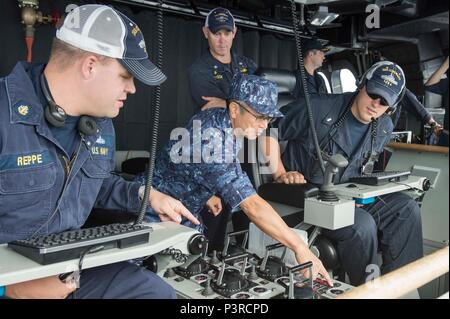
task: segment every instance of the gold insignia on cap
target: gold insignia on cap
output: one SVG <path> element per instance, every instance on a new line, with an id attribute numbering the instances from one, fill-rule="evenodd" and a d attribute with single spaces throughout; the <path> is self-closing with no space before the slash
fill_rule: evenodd
<path id="1" fill-rule="evenodd" d="M 131 32 L 134 37 L 136 37 L 136 36 L 140 30 L 138 26 L 136 25 L 132 30 Z"/>
<path id="2" fill-rule="evenodd" d="M 20 105 L 17 109 L 19 114 L 23 116 L 24 116 L 28 115 L 29 111 L 29 106 L 25 105 Z"/>

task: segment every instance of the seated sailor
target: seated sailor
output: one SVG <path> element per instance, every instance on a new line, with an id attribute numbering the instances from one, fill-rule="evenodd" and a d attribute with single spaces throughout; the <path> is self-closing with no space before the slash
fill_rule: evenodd
<path id="1" fill-rule="evenodd" d="M 321 149 L 330 155 L 341 154 L 348 159 L 349 165 L 336 174 L 334 183 L 346 183 L 351 178 L 369 170 L 388 141 L 399 111 L 396 107 L 406 91 L 406 81 L 402 69 L 394 63 L 386 61 L 377 63 L 369 69 L 359 84 L 358 92 L 323 96 L 311 96 L 315 125 Z M 383 257 L 382 274 L 389 272 L 422 257 L 423 253 L 420 208 L 413 199 L 401 192 L 378 197 L 374 203 L 356 208 L 354 225 L 336 230 L 323 230 L 322 234 L 336 243 L 341 265 L 348 275 L 352 286 L 362 284 L 377 268 L 377 253 L 380 249 Z M 323 174 L 319 168 L 304 99 L 302 98 L 280 109 L 285 116 L 276 121 L 273 126 L 278 128 L 279 141 L 287 141 L 287 146 L 280 160 L 280 148 L 277 140 L 271 137 L 267 138 L 264 151 L 270 160 L 275 181 L 284 175 L 287 169 L 302 172 L 310 183 L 318 185 L 323 184 Z"/>

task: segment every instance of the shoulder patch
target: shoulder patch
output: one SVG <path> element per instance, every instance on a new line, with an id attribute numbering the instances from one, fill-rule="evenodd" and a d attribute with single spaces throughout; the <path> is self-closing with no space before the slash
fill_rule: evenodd
<path id="1" fill-rule="evenodd" d="M 213 74 L 214 79 L 219 80 L 223 79 L 222 73 L 221 75 L 216 69 L 215 71 L 214 69 Z"/>
<path id="2" fill-rule="evenodd" d="M 110 160 L 113 156 L 114 146 L 114 137 L 110 135 L 98 135 L 97 139 L 96 139 L 95 143 L 90 145 L 90 150 L 91 154 L 95 157 L 96 156 L 105 158 L 110 158 Z"/>

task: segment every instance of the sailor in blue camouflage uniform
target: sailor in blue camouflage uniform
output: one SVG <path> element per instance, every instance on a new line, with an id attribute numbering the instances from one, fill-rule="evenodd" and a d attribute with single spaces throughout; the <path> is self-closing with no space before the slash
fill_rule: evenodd
<path id="1" fill-rule="evenodd" d="M 117 116 L 128 94 L 135 94 L 134 76 L 147 85 L 158 85 L 165 80 L 164 74 L 149 61 L 143 36 L 136 24 L 121 13 L 107 6 L 85 5 L 72 10 L 58 30 L 53 45 L 48 65 L 19 62 L 9 75 L 0 80 L 0 243 L 28 238 L 34 235 L 53 234 L 82 227 L 93 207 L 134 212 L 138 212 L 140 205 L 139 193 L 143 189 L 139 183 L 128 182 L 110 172 L 114 169 L 115 134 L 111 118 Z M 82 271 L 78 290 L 75 282 L 64 283 L 56 276 L 8 285 L 3 291 L 8 298 L 175 298 L 175 291 L 153 272 L 126 261 Z M 149 197 L 149 205 L 159 213 L 166 212 L 175 220 L 181 215 L 194 219 L 180 202 L 153 189 Z M 93 124 L 83 128 L 79 121 L 83 118 Z M 80 21 L 78 27 L 73 21 Z"/>
<path id="2" fill-rule="evenodd" d="M 255 140 L 266 128 L 271 119 L 283 116 L 277 109 L 277 88 L 272 82 L 253 75 L 239 76 L 233 80 L 227 108 L 213 108 L 198 113 L 192 117 L 185 129 L 181 129 L 171 134 L 173 139 L 162 150 L 155 164 L 155 174 L 153 180 L 153 187 L 180 200 L 197 218 L 201 219 L 200 212 L 208 199 L 215 194 L 221 197 L 232 212 L 241 210 L 260 228 L 270 236 L 293 250 L 299 263 L 313 260 L 313 272 L 315 276 L 319 273 L 332 283 L 321 262 L 310 251 L 308 247 L 284 222 L 268 203 L 257 195 L 247 175 L 242 171 L 237 158 L 237 152 L 241 146 L 239 142 L 244 136 L 250 140 Z M 193 226 L 190 221 L 184 220 L 183 225 Z M 158 216 L 150 212 L 149 217 L 155 220 Z"/>
<path id="3" fill-rule="evenodd" d="M 385 61 L 374 64 L 361 82 L 357 92 L 323 96 L 311 96 L 315 126 L 321 149 L 331 155 L 339 153 L 348 159 L 348 166 L 340 170 L 333 180 L 336 184 L 348 182 L 350 177 L 359 175 L 372 167 L 378 156 L 390 139 L 391 134 L 399 115 L 399 109 L 394 107 L 402 98 L 406 88 L 405 76 L 401 68 L 392 62 Z M 408 195 L 401 193 L 393 193 L 376 198 L 375 202 L 367 205 L 356 207 L 354 225 L 332 231 L 324 229 L 321 233 L 336 242 L 341 267 L 347 272 L 353 286 L 363 284 L 368 276 L 377 271 L 378 249 L 383 253 L 382 275 L 422 257 L 423 249 L 420 209 L 415 201 Z M 287 141 L 287 146 L 282 155 L 282 161 L 277 147 L 278 142 L 271 138 L 272 145 L 269 150 L 278 150 L 270 153 L 270 161 L 281 163 L 273 174 L 274 179 L 283 174 L 286 169 L 303 173 L 308 182 L 320 186 L 323 182 L 323 174 L 319 168 L 304 99 L 300 99 L 280 109 L 285 116 L 273 125 L 278 128 L 279 141 Z"/>
<path id="4" fill-rule="evenodd" d="M 233 40 L 236 34 L 237 30 L 233 16 L 227 9 L 218 7 L 210 11 L 205 21 L 205 25 L 203 28 L 203 33 L 208 42 L 209 47 L 192 65 L 189 70 L 189 81 L 191 94 L 194 104 L 195 111 L 203 107 L 218 106 L 222 106 L 228 95 L 233 77 L 237 74 L 250 75 L 254 73 L 256 69 L 256 65 L 251 59 L 238 55 L 232 51 Z"/>

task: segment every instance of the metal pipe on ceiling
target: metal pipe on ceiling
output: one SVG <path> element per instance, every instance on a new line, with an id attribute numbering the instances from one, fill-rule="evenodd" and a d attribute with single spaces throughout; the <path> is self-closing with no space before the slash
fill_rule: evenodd
<path id="1" fill-rule="evenodd" d="M 289 26 L 276 25 L 276 24 L 265 21 L 262 19 L 258 22 L 234 15 L 235 19 L 236 25 L 252 29 L 263 31 L 268 31 L 274 33 L 290 36 L 293 36 L 293 28 Z M 188 8 L 166 1 L 163 5 L 163 11 L 183 16 L 194 18 L 203 19 L 207 16 L 209 9 L 204 8 Z M 155 10 L 160 7 L 157 1 L 139 0 L 113 0 L 113 1 L 131 5 L 135 5 Z M 306 38 L 312 38 L 309 35 L 301 34 L 301 37 Z"/>

